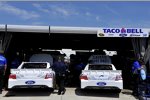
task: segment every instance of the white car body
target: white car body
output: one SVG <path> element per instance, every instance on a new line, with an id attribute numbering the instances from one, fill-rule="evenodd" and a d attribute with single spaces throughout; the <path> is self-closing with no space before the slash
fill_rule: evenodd
<path id="1" fill-rule="evenodd" d="M 55 72 L 50 68 L 50 64 L 47 62 L 22 62 L 22 64 L 16 69 L 11 69 L 11 73 L 9 77 L 8 83 L 8 87 L 9 89 L 14 88 L 21 88 L 28 87 L 26 88 L 37 87 L 42 87 L 53 88 L 54 86 L 54 80 Z M 30 68 L 29 64 L 30 65 L 34 66 L 33 65 L 35 64 L 36 66 L 40 66 L 42 65 L 46 67 L 43 68 Z M 25 66 L 25 64 L 29 66 L 27 68 L 22 66 Z"/>
<path id="2" fill-rule="evenodd" d="M 120 70 L 116 70 L 115 66 L 112 64 L 100 64 L 96 63 L 98 64 L 87 64 L 84 70 L 82 70 L 82 72 L 80 76 L 81 85 L 80 87 L 81 89 L 92 88 L 96 88 L 94 89 L 101 88 L 105 88 L 103 89 L 107 88 L 111 89 L 112 88 L 121 90 L 122 88 L 123 90 L 123 82 L 122 78 L 121 74 L 122 76 L 122 71 Z M 105 69 L 105 66 L 109 66 L 111 69 L 110 71 L 109 69 L 103 70 L 91 70 L 89 69 L 93 67 L 92 66 L 104 66 Z M 90 65 L 91 67 L 89 68 Z"/>

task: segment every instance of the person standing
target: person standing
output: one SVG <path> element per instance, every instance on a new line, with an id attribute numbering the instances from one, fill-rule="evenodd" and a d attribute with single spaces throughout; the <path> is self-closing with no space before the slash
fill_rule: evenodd
<path id="1" fill-rule="evenodd" d="M 66 90 L 65 87 L 65 80 L 67 67 L 64 61 L 63 62 L 63 58 L 59 57 L 57 61 L 55 61 L 52 67 L 52 68 L 55 72 L 56 80 L 56 84 L 57 84 L 59 89 L 58 90 L 58 95 L 63 94 L 64 94 Z"/>
<path id="2" fill-rule="evenodd" d="M 2 52 L 1 50 L 0 55 L 0 94 L 2 94 L 3 83 L 4 81 L 4 76 L 6 71 L 7 65 L 7 61 Z"/>
<path id="3" fill-rule="evenodd" d="M 18 67 L 21 63 L 20 57 L 19 56 L 19 52 L 16 52 L 16 53 L 15 57 L 11 63 L 11 68 L 14 69 L 18 68 Z"/>
<path id="4" fill-rule="evenodd" d="M 133 63 L 132 68 L 132 74 L 133 78 L 132 76 L 133 80 L 133 93 L 132 94 L 136 96 L 138 96 L 138 87 L 140 80 L 139 76 L 141 67 L 141 64 L 139 60 L 135 60 Z"/>
<path id="5" fill-rule="evenodd" d="M 77 63 L 77 65 L 75 67 L 75 75 L 74 79 L 76 84 L 76 86 L 80 87 L 80 74 L 81 74 L 83 69 L 84 69 L 85 66 L 81 60 L 80 59 Z"/>

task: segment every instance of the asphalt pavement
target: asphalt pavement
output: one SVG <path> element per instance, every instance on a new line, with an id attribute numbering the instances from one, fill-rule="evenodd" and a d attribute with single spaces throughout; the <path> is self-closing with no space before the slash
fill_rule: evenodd
<path id="1" fill-rule="evenodd" d="M 19 89 L 11 91 L 3 91 L 2 95 L 1 93 L 0 96 L 0 100 L 138 100 L 138 98 L 131 95 L 132 91 L 123 89 L 120 93 L 115 92 L 117 91 L 109 90 L 84 90 L 84 91 L 77 88 L 66 88 L 66 93 L 63 95 L 57 95 L 58 90 L 54 90 L 54 91 L 47 89 Z"/>

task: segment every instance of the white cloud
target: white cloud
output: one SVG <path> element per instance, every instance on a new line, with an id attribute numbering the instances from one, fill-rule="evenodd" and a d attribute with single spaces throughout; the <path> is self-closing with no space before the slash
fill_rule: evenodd
<path id="1" fill-rule="evenodd" d="M 91 16 L 91 13 L 90 12 L 86 12 L 85 15 L 87 16 Z"/>
<path id="2" fill-rule="evenodd" d="M 105 5 L 105 8 L 113 14 L 118 15 L 120 14 L 118 12 L 114 10 L 110 7 L 107 5 Z"/>
<path id="3" fill-rule="evenodd" d="M 13 14 L 18 16 L 24 19 L 29 19 L 36 18 L 40 17 L 38 14 L 32 11 L 29 11 L 15 7 L 10 5 L 5 2 L 0 2 L 0 11 L 5 11 L 5 12 Z"/>
<path id="4" fill-rule="evenodd" d="M 57 11 L 55 12 L 65 16 L 68 16 L 72 14 L 73 13 L 68 10 L 60 7 L 55 7 L 51 9 L 55 10 L 53 11 Z"/>
<path id="5" fill-rule="evenodd" d="M 37 3 L 35 3 L 32 4 L 34 7 L 41 8 L 41 5 Z"/>
<path id="6" fill-rule="evenodd" d="M 99 16 L 96 16 L 96 21 L 100 21 L 100 20 Z"/>
<path id="7" fill-rule="evenodd" d="M 94 14 L 92 14 L 92 13 L 87 11 L 86 13 L 85 11 L 85 16 L 89 17 L 87 18 L 90 19 L 88 18 L 93 19 L 97 21 L 100 21 L 100 17 L 98 15 Z"/>
<path id="8" fill-rule="evenodd" d="M 47 9 L 44 9 L 40 4 L 34 3 L 35 4 L 31 4 L 39 10 L 46 13 L 50 13 L 51 12 Z"/>
<path id="9" fill-rule="evenodd" d="M 48 6 L 50 7 L 50 11 L 58 15 L 67 16 L 79 15 L 79 12 L 74 9 L 70 7 L 66 7 L 62 5 L 50 5 L 52 6 Z"/>
<path id="10" fill-rule="evenodd" d="M 97 21 L 100 21 L 100 17 L 98 15 L 94 14 L 87 10 L 91 10 L 88 8 L 89 9 L 84 9 L 86 10 L 85 12 L 81 12 L 79 9 L 75 8 L 71 7 L 73 6 L 60 5 L 56 4 L 52 5 L 48 5 L 47 3 L 47 5 L 43 5 L 39 3 L 34 3 L 32 4 L 33 6 L 34 7 L 38 10 L 46 14 L 48 14 L 52 16 L 64 17 L 67 18 L 71 16 L 76 16 L 77 18 L 77 16 L 81 17 L 85 17 L 84 18 L 89 20 L 90 19 L 94 20 L 93 19 Z"/>
<path id="11" fill-rule="evenodd" d="M 44 6 L 40 4 L 34 3 L 35 4 L 31 4 L 40 11 L 41 11 L 45 13 L 57 15 L 61 16 L 59 15 L 63 16 L 67 16 L 78 15 L 79 13 L 75 10 L 74 9 L 69 7 L 65 7 L 64 5 L 50 5 L 46 7 L 48 8 L 44 8 Z"/>

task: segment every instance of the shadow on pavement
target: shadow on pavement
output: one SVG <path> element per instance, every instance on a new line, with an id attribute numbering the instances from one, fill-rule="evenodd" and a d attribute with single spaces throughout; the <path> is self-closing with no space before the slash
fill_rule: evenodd
<path id="1" fill-rule="evenodd" d="M 88 89 L 82 90 L 78 88 L 76 88 L 75 93 L 76 95 L 81 96 L 89 96 L 102 97 L 106 97 L 115 98 L 119 98 L 119 94 L 118 91 L 113 90 L 109 90 L 105 89 L 106 90 L 102 89 Z"/>
<path id="2" fill-rule="evenodd" d="M 21 89 L 16 89 L 10 90 L 6 93 L 5 97 L 9 97 L 13 96 L 17 97 L 16 96 L 20 97 L 27 96 L 50 96 L 53 91 L 52 89 L 36 88 L 33 89 L 33 88 L 26 89 L 28 88 L 23 88 Z"/>

